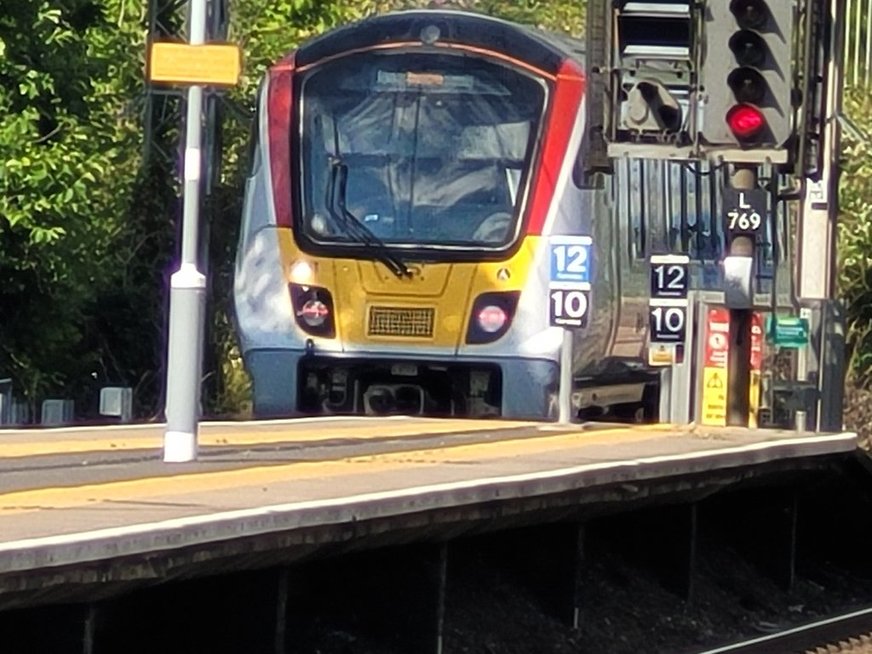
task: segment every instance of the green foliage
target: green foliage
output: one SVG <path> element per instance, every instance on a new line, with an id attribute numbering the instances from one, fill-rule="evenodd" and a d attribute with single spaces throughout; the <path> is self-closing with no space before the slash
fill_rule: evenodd
<path id="1" fill-rule="evenodd" d="M 86 343 L 95 291 L 109 284 L 114 272 L 106 260 L 123 228 L 131 177 L 136 169 L 137 119 L 126 111 L 140 66 L 130 55 L 131 33 L 114 24 L 110 12 L 124 3 L 71 0 L 56 2 L 30 0 L 6 4 L 0 18 L 0 253 L 0 305 L 4 308 L 0 331 L 0 376 L 8 375 L 33 398 L 68 385 L 81 387 L 93 378 L 100 355 Z"/>
<path id="2" fill-rule="evenodd" d="M 851 371 L 859 385 L 868 385 L 872 379 L 872 201 L 872 149 L 868 139 L 872 132 L 872 107 L 865 89 L 851 89 L 844 96 L 845 111 L 866 137 L 859 139 L 847 133 L 843 136 L 842 163 L 843 170 L 840 182 L 839 283 L 840 294 L 846 306 L 848 325 L 848 340 L 852 352 Z"/>

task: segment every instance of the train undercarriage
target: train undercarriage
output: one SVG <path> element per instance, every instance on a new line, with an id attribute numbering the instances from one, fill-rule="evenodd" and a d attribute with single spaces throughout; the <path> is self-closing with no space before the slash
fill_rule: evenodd
<path id="1" fill-rule="evenodd" d="M 512 385 L 504 383 L 504 371 L 498 363 L 478 362 L 436 362 L 397 360 L 347 359 L 341 360 L 325 357 L 306 357 L 299 361 L 299 395 L 296 399 L 300 412 L 308 414 L 407 415 L 478 418 L 514 416 L 515 412 L 506 408 L 513 403 Z M 572 400 L 574 417 L 583 420 L 604 420 L 620 422 L 649 422 L 658 419 L 659 379 L 648 372 L 640 371 L 635 374 L 606 379 L 577 378 L 573 384 Z M 542 389 L 547 417 L 556 416 L 557 390 L 556 381 Z"/>
<path id="2" fill-rule="evenodd" d="M 300 390 L 298 405 L 303 413 L 359 414 L 372 415 L 416 415 L 490 417 L 501 415 L 502 375 L 499 365 L 487 364 L 434 363 L 384 360 L 356 359 L 337 361 L 333 359 L 313 357 L 300 361 Z"/>

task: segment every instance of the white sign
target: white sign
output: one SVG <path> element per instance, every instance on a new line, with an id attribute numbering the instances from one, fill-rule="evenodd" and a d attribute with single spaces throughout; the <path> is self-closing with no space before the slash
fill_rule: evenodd
<path id="1" fill-rule="evenodd" d="M 581 327 L 586 325 L 590 302 L 589 292 L 591 288 L 592 276 L 592 238 L 588 236 L 554 235 L 549 238 L 549 321 L 552 326 L 569 327 Z"/>
<path id="2" fill-rule="evenodd" d="M 549 292 L 550 302 L 550 322 L 551 326 L 574 327 L 581 327 L 586 325 L 589 306 L 589 299 L 588 292 L 580 289 L 573 289 L 551 288 Z"/>
<path id="3" fill-rule="evenodd" d="M 685 255 L 651 255 L 650 260 L 650 294 L 652 300 L 667 298 L 686 298 L 689 290 L 689 257 Z"/>

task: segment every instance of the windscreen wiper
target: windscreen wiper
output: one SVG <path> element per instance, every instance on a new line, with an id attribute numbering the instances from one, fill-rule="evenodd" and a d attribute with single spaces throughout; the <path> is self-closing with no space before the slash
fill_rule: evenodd
<path id="1" fill-rule="evenodd" d="M 375 257 L 387 267 L 399 278 L 411 276 L 411 272 L 403 260 L 398 257 L 394 252 L 353 214 L 347 209 L 346 201 L 348 169 L 347 165 L 337 160 L 332 163 L 331 177 L 329 186 L 327 207 L 333 219 L 343 227 L 348 235 L 358 242 L 364 245 L 374 253 Z"/>

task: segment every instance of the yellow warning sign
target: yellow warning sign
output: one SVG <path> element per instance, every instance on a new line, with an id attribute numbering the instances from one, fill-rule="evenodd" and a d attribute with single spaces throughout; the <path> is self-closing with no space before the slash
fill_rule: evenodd
<path id="1" fill-rule="evenodd" d="M 675 364 L 675 344 L 652 344 L 648 351 L 648 355 L 649 365 L 654 366 L 669 366 Z"/>
<path id="2" fill-rule="evenodd" d="M 724 388 L 724 383 L 719 370 L 710 368 L 706 371 L 711 370 L 711 374 L 706 377 L 706 388 L 715 389 L 720 389 Z"/>
<path id="3" fill-rule="evenodd" d="M 238 83 L 241 72 L 241 58 L 240 49 L 237 45 L 226 43 L 213 43 L 196 45 L 168 42 L 156 42 L 151 44 L 148 62 L 148 79 L 153 82 L 232 86 Z"/>
<path id="4" fill-rule="evenodd" d="M 727 399 L 725 382 L 726 376 L 726 371 L 720 368 L 706 367 L 703 372 L 703 389 L 701 422 L 706 425 L 715 426 L 726 426 Z"/>

